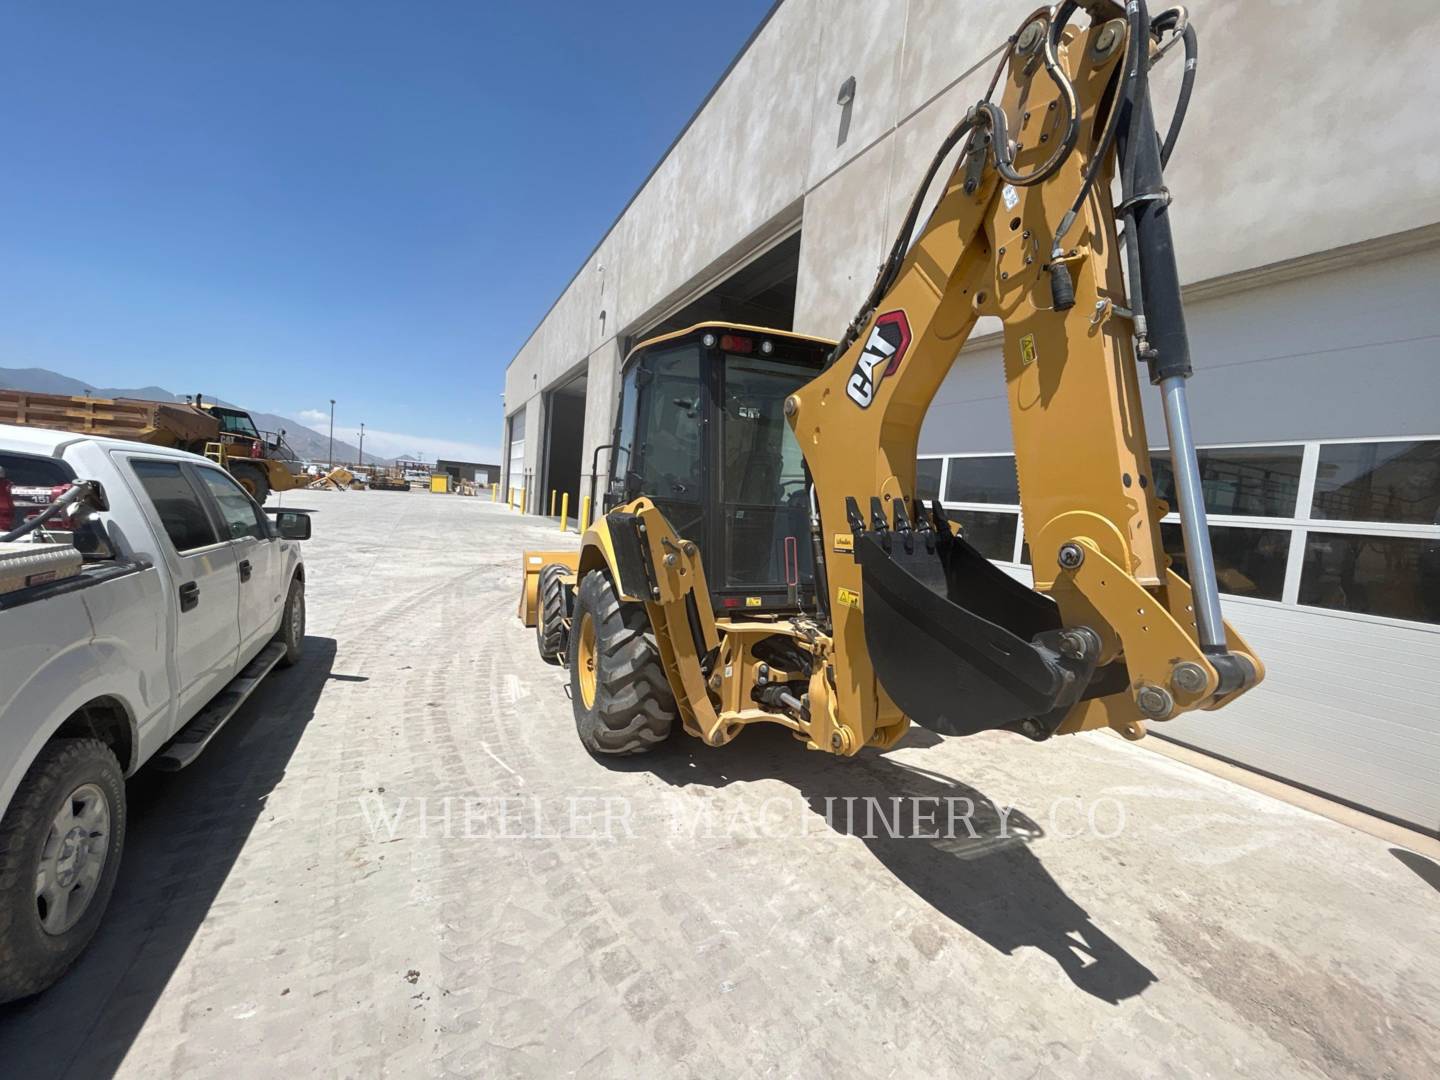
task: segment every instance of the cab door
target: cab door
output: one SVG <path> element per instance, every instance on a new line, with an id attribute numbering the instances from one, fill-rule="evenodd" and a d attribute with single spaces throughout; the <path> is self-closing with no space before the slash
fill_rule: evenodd
<path id="1" fill-rule="evenodd" d="M 238 587 L 239 657 L 236 667 L 241 667 L 257 654 L 278 628 L 283 609 L 284 590 L 289 583 L 280 581 L 283 564 L 279 551 L 280 540 L 271 531 L 268 520 L 250 495 L 227 473 L 215 467 L 190 465 L 201 484 L 213 498 L 218 514 L 222 540 L 227 540 L 235 553 Z"/>
<path id="2" fill-rule="evenodd" d="M 156 551 L 145 552 L 139 538 L 132 540 L 134 549 L 167 566 L 174 588 L 166 613 L 177 702 L 176 728 L 190 718 L 232 678 L 237 668 L 239 633 L 239 584 L 234 547 L 219 535 L 208 496 L 190 476 L 188 466 L 172 459 L 135 457 L 129 458 L 129 466 L 139 485 L 139 499 L 154 532 Z"/>
<path id="3" fill-rule="evenodd" d="M 643 495 L 650 498 L 680 536 L 698 540 L 708 550 L 704 531 L 708 470 L 706 453 L 710 390 L 702 378 L 702 355 L 698 342 L 692 341 L 676 346 L 658 347 L 643 356 L 638 374 L 639 392 L 632 462 L 626 466 L 626 499 Z"/>

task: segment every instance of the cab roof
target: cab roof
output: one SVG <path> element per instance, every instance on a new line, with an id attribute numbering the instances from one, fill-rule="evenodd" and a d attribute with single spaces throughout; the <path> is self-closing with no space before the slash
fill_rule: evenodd
<path id="1" fill-rule="evenodd" d="M 834 348 L 836 340 L 766 327 L 712 320 L 697 323 L 686 328 L 648 338 L 634 345 L 626 355 L 621 366 L 626 367 L 638 352 L 664 342 L 685 337 L 707 329 L 723 332 L 762 335 L 772 338 L 781 338 Z"/>

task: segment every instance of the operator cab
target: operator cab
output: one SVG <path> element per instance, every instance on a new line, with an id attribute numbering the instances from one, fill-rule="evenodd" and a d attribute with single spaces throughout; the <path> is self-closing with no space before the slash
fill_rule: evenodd
<path id="1" fill-rule="evenodd" d="M 699 544 L 716 611 L 749 614 L 794 610 L 789 586 L 794 583 L 800 606 L 814 606 L 809 487 L 803 457 L 784 415 L 784 399 L 820 373 L 834 342 L 784 332 L 732 324 L 706 323 L 637 344 L 623 365 L 620 405 L 610 463 L 611 480 L 605 501 L 607 510 L 642 496 L 652 499 L 678 534 Z"/>

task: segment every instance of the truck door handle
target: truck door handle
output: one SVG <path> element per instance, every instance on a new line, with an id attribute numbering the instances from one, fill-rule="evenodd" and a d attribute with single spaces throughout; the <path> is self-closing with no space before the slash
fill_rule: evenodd
<path id="1" fill-rule="evenodd" d="M 182 612 L 191 610 L 197 606 L 199 601 L 199 588 L 196 582 L 184 582 L 178 589 L 180 608 Z"/>
<path id="2" fill-rule="evenodd" d="M 252 570 L 252 566 L 249 560 L 241 560 L 238 565 L 241 582 L 247 582 L 251 578 Z"/>

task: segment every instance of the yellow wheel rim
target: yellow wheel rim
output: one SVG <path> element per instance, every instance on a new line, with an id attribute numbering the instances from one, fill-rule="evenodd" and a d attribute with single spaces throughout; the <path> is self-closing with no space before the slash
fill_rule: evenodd
<path id="1" fill-rule="evenodd" d="M 586 612 L 581 615 L 577 663 L 580 693 L 583 705 L 588 709 L 593 708 L 596 694 L 596 663 L 597 655 L 595 625 L 590 613 Z"/>

